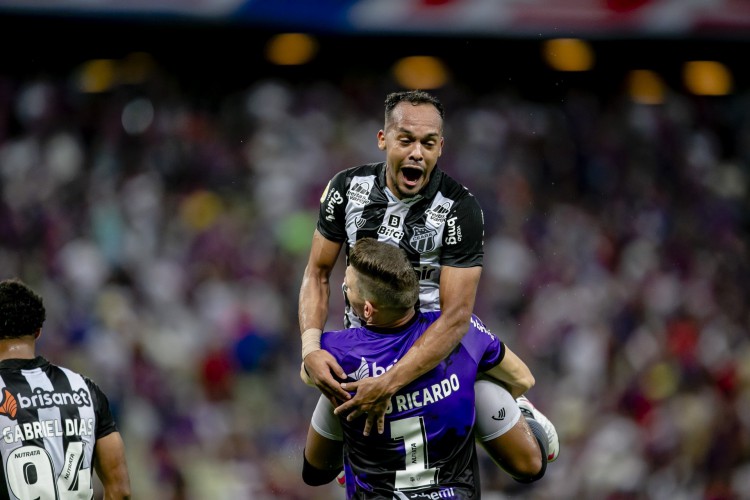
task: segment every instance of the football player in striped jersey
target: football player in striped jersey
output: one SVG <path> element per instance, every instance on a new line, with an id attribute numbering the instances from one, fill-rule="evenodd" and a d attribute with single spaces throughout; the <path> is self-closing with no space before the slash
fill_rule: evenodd
<path id="1" fill-rule="evenodd" d="M 469 190 L 441 170 L 437 165 L 444 144 L 443 129 L 444 110 L 441 102 L 431 94 L 418 90 L 391 93 L 386 97 L 384 127 L 377 134 L 378 147 L 385 152 L 385 161 L 352 167 L 336 174 L 328 184 L 321 198 L 319 215 L 301 285 L 298 310 L 302 344 L 303 371 L 330 401 L 337 401 L 336 413 L 354 419 L 366 413 L 364 432 L 367 436 L 373 428 L 382 434 L 386 409 L 394 394 L 445 359 L 459 343 L 470 327 L 483 260 L 484 220 L 479 203 Z M 345 259 L 356 241 L 366 236 L 400 247 L 406 254 L 419 279 L 420 288 L 418 310 L 423 312 L 438 311 L 442 312 L 400 360 L 380 376 L 364 378 L 355 382 L 344 382 L 347 375 L 332 355 L 320 347 L 320 336 L 327 320 L 331 274 L 343 247 Z M 517 402 L 525 415 L 537 414 L 546 424 L 548 454 L 543 461 L 557 459 L 559 440 L 554 426 L 524 398 Z M 347 301 L 344 327 L 357 326 L 361 323 Z"/>
<path id="2" fill-rule="evenodd" d="M 0 281 L 0 388 L 2 395 L 0 406 L 0 427 L 2 434 L 0 445 L 2 482 L 0 486 L 0 497 L 13 500 L 42 499 L 92 499 L 94 494 L 92 481 L 94 470 L 104 489 L 104 498 L 108 500 L 129 499 L 131 494 L 124 444 L 111 412 L 107 397 L 92 380 L 67 368 L 55 365 L 36 353 L 36 342 L 41 334 L 46 313 L 42 298 L 18 278 Z"/>

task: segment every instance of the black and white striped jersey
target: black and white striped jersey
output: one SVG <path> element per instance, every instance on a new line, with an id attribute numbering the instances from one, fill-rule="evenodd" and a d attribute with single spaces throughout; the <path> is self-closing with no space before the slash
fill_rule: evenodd
<path id="1" fill-rule="evenodd" d="M 431 311 L 439 309 L 439 285 L 442 266 L 465 267 L 481 266 L 483 258 L 484 221 L 482 211 L 475 197 L 462 185 L 443 172 L 436 166 L 426 187 L 420 194 L 412 198 L 400 200 L 387 188 L 385 176 L 385 161 L 353 167 L 338 173 L 329 182 L 321 198 L 317 229 L 326 239 L 345 243 L 345 253 L 348 257 L 349 248 L 360 238 L 370 237 L 396 245 L 405 250 L 420 279 L 420 310 Z M 345 327 L 360 325 L 359 321 L 347 305 Z"/>
<path id="2" fill-rule="evenodd" d="M 0 486 L 0 499 L 20 500 L 39 499 L 93 499 L 92 474 L 94 446 L 97 440 L 117 430 L 106 396 L 91 380 L 66 368 L 57 366 L 38 356 L 34 359 L 13 359 L 0 361 L 0 390 L 2 397 L 0 404 L 0 417 L 2 465 L 0 469 L 5 487 Z"/>

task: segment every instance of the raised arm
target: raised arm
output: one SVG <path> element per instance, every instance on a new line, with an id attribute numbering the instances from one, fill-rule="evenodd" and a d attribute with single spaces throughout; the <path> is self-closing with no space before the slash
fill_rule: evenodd
<path id="1" fill-rule="evenodd" d="M 329 398 L 345 401 L 350 397 L 333 375 L 344 379 L 346 376 L 341 367 L 329 353 L 320 349 L 320 339 L 328 314 L 330 291 L 330 276 L 338 258 L 342 244 L 327 239 L 316 229 L 312 241 L 308 263 L 304 272 L 300 290 L 298 315 L 300 330 L 302 335 L 303 379 L 306 374 L 310 381 Z"/>
<path id="2" fill-rule="evenodd" d="M 94 465 L 97 475 L 102 483 L 104 490 L 104 500 L 122 500 L 131 498 L 131 493 L 128 470 L 126 460 L 124 443 L 119 432 L 113 432 L 96 441 L 94 453 Z"/>
<path id="3" fill-rule="evenodd" d="M 365 378 L 356 382 L 341 384 L 347 391 L 356 391 L 356 395 L 351 399 L 338 406 L 335 411 L 337 415 L 347 415 L 347 419 L 351 420 L 366 412 L 368 416 L 364 434 L 368 436 L 373 424 L 377 425 L 378 432 L 382 433 L 384 429 L 384 415 L 391 397 L 400 389 L 434 367 L 454 349 L 468 330 L 482 268 L 478 266 L 466 268 L 444 266 L 441 271 L 440 287 L 441 315 L 425 332 L 401 360 L 381 376 Z"/>

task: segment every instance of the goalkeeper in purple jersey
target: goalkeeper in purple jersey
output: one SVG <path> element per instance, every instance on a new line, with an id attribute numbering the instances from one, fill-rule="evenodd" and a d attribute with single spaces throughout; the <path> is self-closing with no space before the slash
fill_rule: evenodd
<path id="1" fill-rule="evenodd" d="M 347 498 L 447 498 L 464 499 L 481 497 L 475 439 L 479 440 L 494 460 L 520 481 L 531 481 L 543 475 L 545 464 L 539 449 L 546 451 L 546 435 L 531 429 L 514 399 L 533 386 L 534 379 L 527 366 L 473 315 L 469 330 L 452 352 L 434 368 L 395 393 L 386 412 L 383 433 L 362 434 L 365 416 L 350 420 L 334 414 L 334 405 L 322 394 L 314 412 L 304 452 L 303 479 L 310 485 L 327 484 L 344 468 Z M 396 363 L 439 316 L 439 312 L 418 312 L 415 307 L 418 299 L 418 280 L 404 252 L 396 247 L 370 238 L 357 240 L 351 251 L 344 284 L 349 303 L 364 326 L 324 333 L 320 345 L 333 355 L 351 382 L 381 375 Z M 536 437 L 537 447 L 524 455 L 508 448 L 509 438 L 516 439 L 520 436 Z M 482 391 L 488 404 L 475 410 L 475 391 Z M 509 390 L 502 389 L 498 383 L 476 378 L 479 374 L 495 378 Z"/>

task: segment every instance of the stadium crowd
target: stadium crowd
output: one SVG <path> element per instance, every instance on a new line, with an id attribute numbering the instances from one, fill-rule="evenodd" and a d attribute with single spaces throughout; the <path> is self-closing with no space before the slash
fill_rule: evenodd
<path id="1" fill-rule="evenodd" d="M 342 498 L 339 486 L 312 488 L 301 482 L 302 447 L 318 393 L 299 380 L 300 342 L 297 324 L 297 293 L 324 183 L 339 169 L 381 159 L 374 136 L 382 124 L 382 101 L 393 82 L 320 81 L 303 85 L 265 77 L 208 103 L 182 90 L 176 76 L 158 71 L 139 83 L 122 83 L 100 93 L 81 92 L 72 69 L 68 75 L 0 78 L 0 267 L 3 277 L 19 276 L 45 296 L 52 335 L 41 338 L 39 349 L 46 357 L 93 377 L 110 396 L 127 448 L 134 498 L 168 500 L 220 498 L 296 500 Z M 486 213 L 485 262 L 476 313 L 528 363 L 537 379 L 531 398 L 558 427 L 562 453 L 539 484 L 521 486 L 486 462 L 482 477 L 484 498 L 706 499 L 745 499 L 750 486 L 750 284 L 748 178 L 750 174 L 750 94 L 700 99 L 672 90 L 662 105 L 639 105 L 623 94 L 605 96 L 579 89 L 552 103 L 505 91 L 473 93 L 457 86 L 436 91 L 447 107 L 446 145 L 439 165 L 473 190 Z M 332 297 L 329 327 L 341 325 L 342 297 Z"/>

